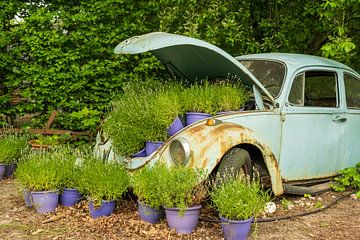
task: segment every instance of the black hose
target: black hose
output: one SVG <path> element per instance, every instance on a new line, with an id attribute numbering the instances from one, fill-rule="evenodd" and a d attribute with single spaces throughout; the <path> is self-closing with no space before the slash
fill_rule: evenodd
<path id="1" fill-rule="evenodd" d="M 283 220 L 292 219 L 298 217 L 300 217 L 321 212 L 331 207 L 337 203 L 341 200 L 349 196 L 355 192 L 350 192 L 352 193 L 348 193 L 337 198 L 328 204 L 325 204 L 322 208 L 316 209 L 310 211 L 298 213 L 297 214 L 282 216 L 270 218 L 258 219 L 257 218 L 256 222 L 261 223 L 266 222 L 270 222 Z M 200 217 L 199 219 L 200 221 L 211 222 L 220 223 L 220 221 L 219 219 L 215 219 L 204 217 Z"/>

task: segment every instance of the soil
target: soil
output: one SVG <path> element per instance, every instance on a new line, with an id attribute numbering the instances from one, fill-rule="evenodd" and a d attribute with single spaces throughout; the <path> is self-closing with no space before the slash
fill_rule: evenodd
<path id="1" fill-rule="evenodd" d="M 90 219 L 86 201 L 81 202 L 73 208 L 59 206 L 54 213 L 46 214 L 37 214 L 34 209 L 25 207 L 22 197 L 18 192 L 12 179 L 0 181 L 0 239 L 108 239 L 207 239 L 223 239 L 221 227 L 218 223 L 204 221 L 200 221 L 196 229 L 192 234 L 182 235 L 168 228 L 165 219 L 154 225 L 141 221 L 137 213 L 135 201 L 130 198 L 120 201 L 114 214 L 109 217 Z M 360 200 L 346 197 L 330 208 L 315 214 L 284 220 L 257 224 L 257 230 L 254 224 L 249 239 L 349 239 L 360 239 Z M 297 196 L 287 196 L 274 200 L 278 209 L 272 214 L 264 215 L 260 218 L 271 218 L 275 216 L 291 215 L 320 208 L 342 195 L 331 191 L 317 196 L 310 196 L 306 198 Z M 202 210 L 201 217 L 208 219 L 218 219 L 216 214 L 210 207 L 206 207 Z"/>

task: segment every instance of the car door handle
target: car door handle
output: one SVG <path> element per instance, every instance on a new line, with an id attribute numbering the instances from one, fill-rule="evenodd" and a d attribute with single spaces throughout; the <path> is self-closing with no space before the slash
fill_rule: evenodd
<path id="1" fill-rule="evenodd" d="M 345 122 L 347 120 L 347 116 L 345 115 L 334 115 L 332 119 L 334 122 Z"/>

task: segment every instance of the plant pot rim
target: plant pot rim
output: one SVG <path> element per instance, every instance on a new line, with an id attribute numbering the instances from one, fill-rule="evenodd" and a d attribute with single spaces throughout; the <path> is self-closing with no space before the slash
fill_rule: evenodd
<path id="1" fill-rule="evenodd" d="M 101 199 L 101 202 L 104 203 L 114 202 L 117 200 L 107 200 Z M 90 198 L 88 198 L 88 201 L 93 203 L 93 202 L 97 201 Z"/>
<path id="2" fill-rule="evenodd" d="M 187 112 L 184 114 L 191 115 L 203 115 L 212 116 L 212 114 L 203 112 L 199 112 L 189 111 L 191 112 Z"/>
<path id="3" fill-rule="evenodd" d="M 224 222 L 231 223 L 242 223 L 249 222 L 253 222 L 254 218 L 255 217 L 253 217 L 246 219 L 242 220 L 238 220 L 228 219 L 220 215 L 219 216 L 220 220 Z"/>
<path id="4" fill-rule="evenodd" d="M 145 142 L 155 144 L 162 144 L 165 142 L 161 141 L 154 141 L 148 140 Z"/>
<path id="5" fill-rule="evenodd" d="M 78 188 L 70 188 L 64 187 L 63 190 L 72 191 L 79 191 Z"/>
<path id="6" fill-rule="evenodd" d="M 137 198 L 137 203 L 147 207 L 153 208 L 148 205 L 150 204 L 145 203 L 142 201 L 138 199 Z M 160 206 L 158 208 L 154 208 L 154 209 L 160 209 L 164 207 Z"/>
<path id="7" fill-rule="evenodd" d="M 57 193 L 60 191 L 58 190 L 48 190 L 38 191 L 30 190 L 31 194 L 40 194 L 53 193 Z"/>
<path id="8" fill-rule="evenodd" d="M 184 209 L 173 207 L 165 207 L 164 205 L 164 209 L 167 210 L 181 211 L 182 210 L 188 211 L 191 210 L 189 211 L 193 210 L 197 210 L 202 208 L 202 205 L 196 205 L 194 206 L 189 207 L 185 207 L 185 209 Z"/>

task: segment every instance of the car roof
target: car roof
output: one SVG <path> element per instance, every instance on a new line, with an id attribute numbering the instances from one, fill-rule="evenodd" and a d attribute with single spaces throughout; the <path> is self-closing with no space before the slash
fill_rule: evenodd
<path id="1" fill-rule="evenodd" d="M 309 66 L 324 66 L 338 68 L 346 69 L 355 72 L 355 71 L 346 65 L 336 61 L 329 59 L 321 57 L 310 55 L 303 54 L 287 53 L 261 53 L 259 54 L 253 54 L 240 56 L 236 57 L 237 60 L 260 59 L 265 59 L 277 61 L 280 61 L 284 63 L 289 67 L 298 68 Z"/>

